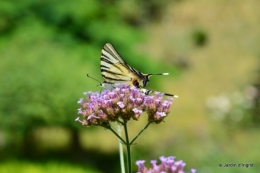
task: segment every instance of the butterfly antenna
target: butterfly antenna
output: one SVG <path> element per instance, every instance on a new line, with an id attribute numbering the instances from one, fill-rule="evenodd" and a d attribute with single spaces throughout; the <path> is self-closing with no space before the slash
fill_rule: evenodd
<path id="1" fill-rule="evenodd" d="M 96 86 L 102 86 L 102 83 L 98 80 L 90 76 L 89 75 L 88 73 L 87 76 L 88 77 L 98 82 L 100 84 Z"/>
<path id="2" fill-rule="evenodd" d="M 171 97 L 178 98 L 178 95 L 168 94 L 169 93 L 164 93 L 165 96 L 170 96 Z"/>
<path id="3" fill-rule="evenodd" d="M 147 74 L 148 77 L 156 75 L 169 75 L 169 73 L 160 73 L 156 74 Z"/>
<path id="4" fill-rule="evenodd" d="M 151 74 L 154 75 L 169 75 L 169 73 L 160 73 L 158 74 Z"/>

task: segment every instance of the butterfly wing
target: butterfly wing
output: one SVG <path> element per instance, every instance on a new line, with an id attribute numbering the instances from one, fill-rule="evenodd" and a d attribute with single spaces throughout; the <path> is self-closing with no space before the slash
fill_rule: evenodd
<path id="1" fill-rule="evenodd" d="M 138 72 L 138 71 L 131 67 L 125 62 L 114 48 L 110 43 L 106 43 L 102 49 L 100 66 L 101 70 L 101 73 L 104 80 L 104 83 L 110 84 L 119 83 L 126 83 L 130 85 L 133 85 L 133 80 L 137 78 L 142 80 L 142 73 Z"/>

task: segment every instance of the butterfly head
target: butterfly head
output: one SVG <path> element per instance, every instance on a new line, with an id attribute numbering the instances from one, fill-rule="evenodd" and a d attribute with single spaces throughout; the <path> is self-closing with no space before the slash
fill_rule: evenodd
<path id="1" fill-rule="evenodd" d="M 144 78 L 142 82 L 142 87 L 146 87 L 146 86 L 149 81 L 149 79 L 152 75 L 153 74 L 148 74 L 143 76 L 145 77 Z"/>
<path id="2" fill-rule="evenodd" d="M 139 79 L 134 79 L 133 81 L 133 85 L 134 85 L 138 88 L 142 88 L 146 87 L 147 83 L 149 82 L 149 78 L 154 75 L 168 75 L 168 73 L 162 73 L 158 74 L 142 74 L 143 78 L 138 80 Z"/>
<path id="3" fill-rule="evenodd" d="M 149 81 L 149 77 L 152 75 L 148 74 L 142 74 L 142 78 L 133 78 L 132 83 L 135 87 L 139 88 L 143 88 L 146 87 L 146 86 Z"/>

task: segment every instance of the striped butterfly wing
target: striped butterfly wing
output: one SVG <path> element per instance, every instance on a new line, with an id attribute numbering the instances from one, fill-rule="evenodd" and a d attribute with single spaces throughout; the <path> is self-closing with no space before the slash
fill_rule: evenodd
<path id="1" fill-rule="evenodd" d="M 104 80 L 104 83 L 108 84 L 121 83 L 126 83 L 130 85 L 133 85 L 132 80 L 135 78 L 143 78 L 142 74 L 133 68 L 128 65 L 121 57 L 118 53 L 110 43 L 106 43 L 102 49 L 100 65 L 101 70 L 101 74 Z"/>

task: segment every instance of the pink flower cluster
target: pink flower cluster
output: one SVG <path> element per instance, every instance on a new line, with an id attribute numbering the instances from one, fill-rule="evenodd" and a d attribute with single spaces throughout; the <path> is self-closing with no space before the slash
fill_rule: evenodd
<path id="1" fill-rule="evenodd" d="M 138 120 L 143 112 L 147 112 L 148 116 L 148 121 L 151 122 L 160 123 L 167 115 L 170 111 L 170 106 L 174 98 L 168 97 L 164 100 L 163 98 L 163 94 L 157 92 L 152 96 L 148 96 L 143 93 L 135 87 L 131 87 L 128 85 L 122 84 L 120 85 L 116 85 L 113 90 L 105 90 L 101 93 L 93 92 L 84 93 L 84 98 L 82 98 L 77 102 L 82 107 L 78 109 L 78 114 L 82 114 L 84 120 L 80 121 L 78 117 L 76 120 L 86 126 L 97 125 L 105 126 L 112 122 L 120 120 L 128 121 L 131 119 Z"/>
<path id="2" fill-rule="evenodd" d="M 138 170 L 137 173 L 185 173 L 184 170 L 185 165 L 186 165 L 182 160 L 178 161 L 174 161 L 175 157 L 172 156 L 168 157 L 160 156 L 161 164 L 159 165 L 157 165 L 157 161 L 155 160 L 151 160 L 152 168 L 146 168 L 144 164 L 146 162 L 143 160 L 136 161 L 136 165 L 138 166 Z M 191 169 L 191 173 L 195 173 L 196 171 L 195 169 Z"/>

